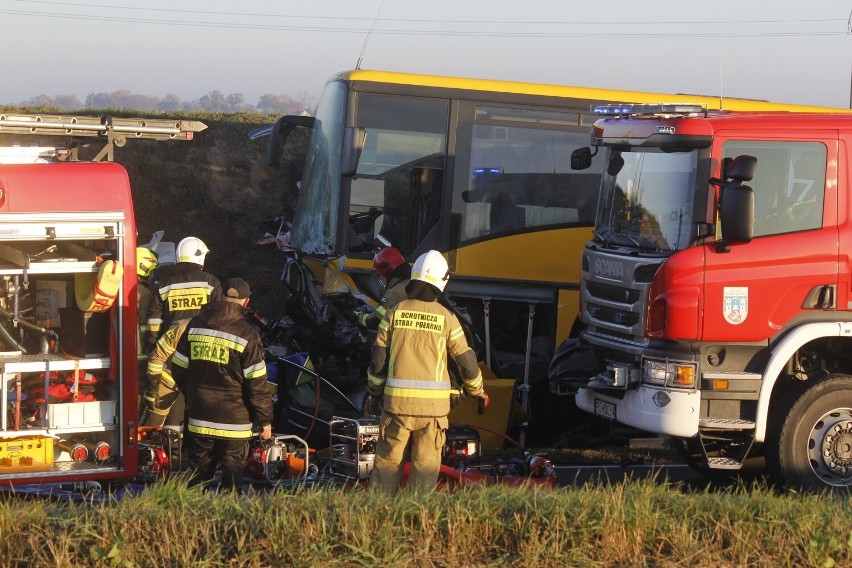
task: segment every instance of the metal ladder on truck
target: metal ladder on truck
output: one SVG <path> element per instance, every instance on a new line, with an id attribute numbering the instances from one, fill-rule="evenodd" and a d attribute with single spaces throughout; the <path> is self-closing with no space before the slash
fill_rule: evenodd
<path id="1" fill-rule="evenodd" d="M 113 161 L 114 148 L 124 146 L 128 139 L 173 140 L 192 140 L 195 134 L 207 128 L 202 122 L 168 119 L 124 118 L 108 116 L 84 116 L 0 113 L 0 163 L 17 163 L 53 160 L 64 161 L 80 161 L 80 149 L 92 146 L 103 145 L 92 158 L 85 160 L 95 162 L 104 160 Z M 66 137 L 62 144 L 54 144 L 55 137 Z"/>

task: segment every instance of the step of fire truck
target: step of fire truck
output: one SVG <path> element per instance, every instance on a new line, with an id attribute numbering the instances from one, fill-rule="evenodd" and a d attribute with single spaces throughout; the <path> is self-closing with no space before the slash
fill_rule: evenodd
<path id="1" fill-rule="evenodd" d="M 100 138 L 104 143 L 104 148 L 90 161 L 99 161 L 105 158 L 112 162 L 114 147 L 123 147 L 128 139 L 179 140 L 193 140 L 194 134 L 207 128 L 205 124 L 195 121 L 137 118 L 125 118 L 106 116 L 72 116 L 25 114 L 0 114 L 0 136 L 4 141 L 3 146 L 29 146 L 17 139 L 24 136 L 65 136 L 71 139 L 66 156 L 57 156 L 61 159 L 77 160 L 77 150 L 84 145 L 92 144 L 90 138 Z"/>
<path id="2" fill-rule="evenodd" d="M 711 469 L 737 470 L 742 468 L 746 457 L 753 443 L 755 425 L 753 421 L 741 419 L 709 418 L 701 418 L 699 422 L 699 436 L 705 455 L 707 466 Z M 731 455 L 719 456 L 709 456 L 707 450 L 708 446 L 715 447 L 721 443 L 728 443 L 728 447 L 735 449 Z"/>

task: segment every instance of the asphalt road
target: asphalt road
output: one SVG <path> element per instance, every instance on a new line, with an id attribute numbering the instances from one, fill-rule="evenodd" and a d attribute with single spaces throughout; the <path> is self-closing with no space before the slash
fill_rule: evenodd
<path id="1" fill-rule="evenodd" d="M 559 487 L 580 487 L 589 483 L 603 484 L 603 485 L 620 483 L 630 479 L 636 480 L 643 479 L 654 479 L 662 483 L 679 484 L 692 489 L 703 489 L 713 484 L 707 478 L 697 473 L 686 465 L 638 465 L 555 465 Z"/>

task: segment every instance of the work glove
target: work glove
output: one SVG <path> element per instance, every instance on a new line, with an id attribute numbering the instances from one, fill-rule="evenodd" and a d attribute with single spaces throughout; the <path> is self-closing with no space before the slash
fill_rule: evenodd
<path id="1" fill-rule="evenodd" d="M 483 414 L 485 409 L 490 405 L 490 399 L 488 394 L 484 391 L 475 397 L 478 399 L 477 404 L 477 408 L 478 414 Z"/>
<path id="2" fill-rule="evenodd" d="M 365 400 L 363 411 L 363 416 L 366 417 L 376 416 L 380 416 L 382 412 L 383 401 L 383 397 L 378 397 L 370 395 Z"/>
<path id="3" fill-rule="evenodd" d="M 359 325 L 363 327 L 368 327 L 371 319 L 373 319 L 373 315 L 374 311 L 370 307 L 365 305 L 357 309 L 353 312 Z"/>
<path id="4" fill-rule="evenodd" d="M 271 424 L 267 424 L 263 426 L 262 425 L 259 435 L 262 440 L 270 440 L 272 437 L 272 428 Z"/>

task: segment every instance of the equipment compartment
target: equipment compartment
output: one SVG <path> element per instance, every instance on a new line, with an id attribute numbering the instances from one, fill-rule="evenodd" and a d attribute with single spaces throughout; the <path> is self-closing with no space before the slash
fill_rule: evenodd
<path id="1" fill-rule="evenodd" d="M 48 405 L 48 429 L 56 429 L 95 426 L 107 428 L 117 425 L 116 409 L 117 401 L 98 401 L 94 402 L 73 402 Z"/>

